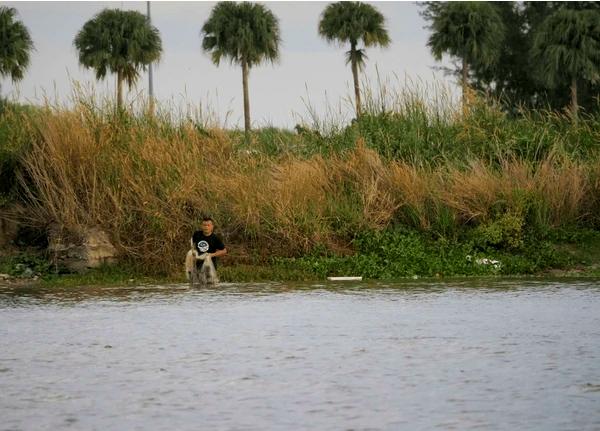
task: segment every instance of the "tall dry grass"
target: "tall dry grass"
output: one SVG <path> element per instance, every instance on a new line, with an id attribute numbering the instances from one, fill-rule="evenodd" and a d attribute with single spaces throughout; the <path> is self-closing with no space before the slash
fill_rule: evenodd
<path id="1" fill-rule="evenodd" d="M 421 158 L 393 158 L 371 147 L 360 137 L 344 150 L 328 154 L 285 151 L 272 153 L 240 147 L 234 135 L 221 130 L 200 128 L 192 122 L 112 114 L 82 102 L 72 109 L 49 108 L 29 117 L 25 125 L 31 137 L 31 147 L 22 160 L 21 180 L 30 225 L 56 230 L 78 242 L 87 228 L 99 226 L 108 232 L 123 257 L 147 271 L 179 272 L 191 235 L 205 214 L 213 215 L 234 259 L 300 255 L 316 248 L 350 252 L 357 231 L 382 230 L 393 224 L 403 224 L 424 231 L 446 234 L 466 227 L 489 223 L 505 213 L 521 217 L 524 223 L 553 227 L 594 219 L 600 204 L 600 169 L 597 163 L 554 151 L 537 160 L 512 154 L 495 160 L 466 153 L 464 159 L 448 159 L 443 163 L 428 163 Z M 484 139 L 485 128 L 473 120 L 460 119 L 462 132 Z M 415 139 L 431 127 L 421 124 Z M 435 120 L 447 124 L 449 118 Z M 305 138 L 296 135 L 294 143 Z"/>

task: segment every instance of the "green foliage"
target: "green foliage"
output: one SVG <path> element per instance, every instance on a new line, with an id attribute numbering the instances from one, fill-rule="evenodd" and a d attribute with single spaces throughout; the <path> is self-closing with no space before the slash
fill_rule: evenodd
<path id="1" fill-rule="evenodd" d="M 531 52 L 533 60 L 538 66 L 540 80 L 551 87 L 555 87 L 558 83 L 568 81 L 574 78 L 580 78 L 590 81 L 596 81 L 600 79 L 600 12 L 596 10 L 579 10 L 559 9 L 545 19 L 536 33 Z"/>
<path id="2" fill-rule="evenodd" d="M 594 159 L 597 152 L 597 141 L 600 136 L 600 117 L 598 113 L 582 115 L 579 123 L 573 125 L 568 117 L 547 112 L 528 111 L 522 117 L 514 118 L 507 115 L 496 105 L 484 99 L 472 105 L 470 115 L 460 121 L 439 119 L 429 114 L 424 107 L 416 103 L 405 110 L 397 112 L 363 113 L 359 122 L 348 126 L 337 133 L 316 139 L 304 140 L 306 153 L 324 153 L 326 149 L 334 149 L 338 152 L 352 148 L 358 137 L 362 137 L 368 146 L 386 158 L 400 160 L 420 165 L 441 165 L 451 162 L 461 163 L 470 159 L 481 159 L 497 163 L 512 157 L 534 162 L 545 159 L 550 154 L 566 154 L 578 160 Z"/>
<path id="3" fill-rule="evenodd" d="M 486 251 L 491 249 L 520 250 L 524 247 L 524 231 L 525 219 L 520 215 L 506 213 L 497 219 L 483 225 L 478 226 L 472 231 L 472 240 L 476 248 Z"/>
<path id="4" fill-rule="evenodd" d="M 489 268 L 473 264 L 468 258 L 473 252 L 469 244 L 459 244 L 443 239 L 434 240 L 416 231 L 400 227 L 379 232 L 360 232 L 354 242 L 357 253 L 351 256 L 310 256 L 294 259 L 277 259 L 276 264 L 286 267 L 295 267 L 314 274 L 319 277 L 347 275 L 358 275 L 371 279 L 394 279 L 413 276 L 430 277 L 445 275 L 480 275 L 494 272 Z"/>
<path id="5" fill-rule="evenodd" d="M 541 35 L 540 31 L 549 17 L 558 11 L 564 10 L 573 11 L 589 11 L 590 15 L 599 13 L 598 2 L 488 2 L 497 10 L 506 30 L 505 37 L 500 49 L 499 60 L 492 66 L 483 65 L 476 63 L 470 66 L 470 82 L 473 87 L 497 98 L 502 104 L 503 108 L 513 116 L 522 115 L 522 108 L 551 109 L 561 109 L 569 103 L 571 78 L 555 80 L 551 89 L 548 85 L 541 66 L 548 58 L 537 60 L 532 59 L 532 48 L 535 37 Z M 578 104 L 588 112 L 598 110 L 597 95 L 600 88 L 600 82 L 593 83 L 582 78 L 577 80 L 577 86 L 579 90 Z M 552 37 L 563 38 L 568 37 L 568 33 L 551 28 Z M 429 8 L 440 8 L 442 3 L 426 3 L 425 15 L 430 14 Z M 461 69 L 454 69 L 454 73 L 458 74 Z"/>
<path id="6" fill-rule="evenodd" d="M 570 255 L 571 259 L 574 263 L 585 265 L 592 265 L 598 263 L 600 255 L 600 231 L 585 227 L 571 225 L 549 230 L 545 234 L 544 240 L 557 245 L 557 248 Z"/>
<path id="7" fill-rule="evenodd" d="M 202 48 L 211 55 L 213 61 L 217 66 L 223 57 L 228 58 L 231 62 L 241 65 L 245 61 L 249 67 L 257 65 L 266 60 L 273 62 L 279 58 L 280 31 L 278 21 L 274 14 L 266 7 L 260 4 L 247 2 L 219 2 L 213 9 L 210 16 L 202 28 L 203 37 Z"/>
<path id="8" fill-rule="evenodd" d="M 444 238 L 433 239 L 422 233 L 401 227 L 380 232 L 364 232 L 358 235 L 354 243 L 357 251 L 355 255 L 349 256 L 314 255 L 291 259 L 274 259 L 275 266 L 287 269 L 295 269 L 322 279 L 328 276 L 359 275 L 369 279 L 391 280 L 408 277 L 432 277 L 466 275 L 470 276 L 485 275 L 518 275 L 533 274 L 549 268 L 563 268 L 573 263 L 571 256 L 566 252 L 558 250 L 551 242 L 523 234 L 519 220 L 513 217 L 507 217 L 469 236 L 470 240 L 466 238 L 451 240 Z M 480 247 L 483 242 L 485 250 Z"/>
<path id="9" fill-rule="evenodd" d="M 323 12 L 319 24 L 319 34 L 328 41 L 342 44 L 349 43 L 352 47 L 347 53 L 347 63 L 357 64 L 362 67 L 366 58 L 365 50 L 356 48 L 359 42 L 366 47 L 379 45 L 384 47 L 389 45 L 390 39 L 384 25 L 385 17 L 372 5 L 360 2 L 343 2 L 330 3 Z"/>
<path id="10" fill-rule="evenodd" d="M 393 159 L 398 159 L 417 162 L 423 160 L 434 162 L 450 154 L 453 150 L 452 140 L 456 141 L 459 130 L 455 125 L 432 122 L 425 112 L 421 111 L 421 115 L 416 115 L 416 112 L 386 113 L 375 115 L 368 113 L 362 115 L 359 124 L 359 129 L 356 134 L 360 134 L 370 146 L 386 157 Z"/>
<path id="11" fill-rule="evenodd" d="M 487 67 L 496 63 L 498 58 L 505 34 L 504 25 L 496 9 L 490 2 L 442 2 L 438 3 L 428 2 L 423 16 L 432 23 L 430 27 L 432 33 L 428 41 L 428 45 L 437 60 L 441 60 L 443 54 L 447 53 L 462 60 L 471 65 L 476 63 Z"/>
<path id="12" fill-rule="evenodd" d="M 23 278 L 30 278 L 34 276 L 38 276 L 50 273 L 52 269 L 52 266 L 44 255 L 33 254 L 24 252 L 23 252 L 10 256 L 4 256 L 0 257 L 0 272 L 14 277 Z"/>
<path id="13" fill-rule="evenodd" d="M 30 61 L 30 52 L 34 49 L 34 45 L 27 28 L 21 21 L 16 20 L 17 11 L 13 8 L 2 6 L 0 9 L 0 76 L 10 76 L 13 81 L 18 81 L 22 79 Z"/>
<path id="14" fill-rule="evenodd" d="M 498 258 L 502 263 L 500 274 L 507 275 L 522 275 L 535 274 L 548 269 L 559 269 L 564 268 L 571 264 L 571 260 L 568 254 L 558 251 L 554 245 L 547 241 L 531 241 L 520 253 L 499 253 Z"/>
<path id="15" fill-rule="evenodd" d="M 302 140 L 296 135 L 288 130 L 271 127 L 265 127 L 256 131 L 252 144 L 252 148 L 248 148 L 244 146 L 245 142 L 241 138 L 241 134 L 238 138 L 240 143 L 240 150 L 244 150 L 250 153 L 255 152 L 259 152 L 266 155 L 275 156 L 281 155 L 287 153 L 296 153 L 300 151 L 303 144 Z"/>
<path id="16" fill-rule="evenodd" d="M 524 11 L 531 7 L 531 1 L 519 8 L 516 2 L 506 2 L 491 2 L 490 4 L 496 8 L 505 28 L 505 37 L 500 49 L 498 60 L 492 67 L 479 64 L 473 64 L 471 70 L 471 83 L 475 89 L 480 90 L 492 95 L 503 103 L 504 109 L 514 115 L 518 114 L 519 106 L 533 104 L 533 94 L 538 94 L 544 90 L 531 75 L 529 57 L 529 51 L 531 43 L 531 37 L 524 31 L 530 23 L 526 18 Z M 546 4 L 548 2 L 538 2 Z"/>
<path id="17" fill-rule="evenodd" d="M 74 43 L 79 55 L 79 62 L 84 66 L 95 70 L 97 79 L 104 79 L 108 72 L 117 74 L 120 89 L 120 80 L 125 80 L 130 88 L 137 81 L 140 72 L 149 64 L 159 60 L 162 50 L 162 44 L 158 29 L 150 24 L 144 15 L 136 11 L 124 11 L 116 9 L 105 9 L 90 20 L 86 22 L 75 38 Z M 118 103 L 121 107 L 121 96 L 119 92 Z"/>
<path id="18" fill-rule="evenodd" d="M 384 28 L 384 16 L 372 6 L 368 4 L 360 2 L 338 2 L 328 5 L 322 14 L 319 24 L 319 33 L 329 41 L 336 41 L 340 43 L 357 43 L 361 41 L 367 47 L 377 45 L 387 45 L 390 41 L 387 32 Z"/>
<path id="19" fill-rule="evenodd" d="M 103 79 L 108 72 L 115 73 L 121 73 L 129 86 L 133 85 L 139 76 L 139 72 L 144 66 L 159 60 L 162 49 L 162 44 L 158 30 L 149 24 L 145 16 L 137 11 L 124 11 L 116 9 L 105 9 L 90 20 L 86 22 L 76 36 L 74 43 L 78 51 L 80 63 L 86 67 L 95 69 L 97 79 Z"/>

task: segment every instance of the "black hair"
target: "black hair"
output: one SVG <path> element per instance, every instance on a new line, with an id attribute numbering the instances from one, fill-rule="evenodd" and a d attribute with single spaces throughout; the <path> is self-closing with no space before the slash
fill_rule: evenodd
<path id="1" fill-rule="evenodd" d="M 202 220 L 204 222 L 210 221 L 211 222 L 214 224 L 214 220 L 209 216 L 204 216 Z"/>

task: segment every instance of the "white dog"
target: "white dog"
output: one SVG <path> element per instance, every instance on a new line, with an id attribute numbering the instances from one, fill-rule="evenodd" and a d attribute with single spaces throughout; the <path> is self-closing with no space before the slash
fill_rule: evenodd
<path id="1" fill-rule="evenodd" d="M 219 282 L 216 270 L 209 254 L 205 253 L 199 255 L 195 249 L 190 249 L 187 254 L 185 261 L 185 267 L 186 275 L 190 284 L 190 287 L 194 287 L 194 285 L 204 286 L 211 285 L 215 285 Z M 199 260 L 204 261 L 200 269 L 198 269 L 197 262 Z"/>

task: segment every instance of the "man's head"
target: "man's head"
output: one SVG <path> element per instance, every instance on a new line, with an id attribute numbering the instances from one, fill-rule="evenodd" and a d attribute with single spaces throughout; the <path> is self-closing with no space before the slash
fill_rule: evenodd
<path id="1" fill-rule="evenodd" d="M 208 236 L 212 234 L 214 228 L 214 224 L 212 218 L 208 217 L 204 217 L 202 222 L 201 229 L 204 235 Z"/>

